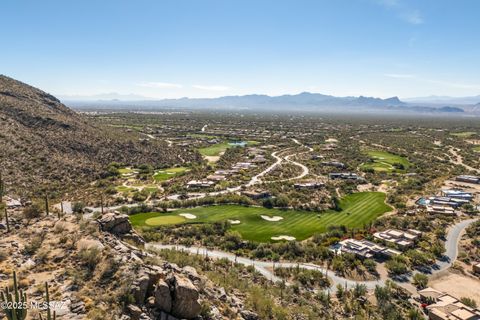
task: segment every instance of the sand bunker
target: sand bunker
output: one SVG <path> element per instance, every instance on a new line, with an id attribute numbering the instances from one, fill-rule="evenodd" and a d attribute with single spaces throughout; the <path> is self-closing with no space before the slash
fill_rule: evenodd
<path id="1" fill-rule="evenodd" d="M 229 223 L 233 225 L 239 224 L 242 222 L 239 220 L 228 220 Z"/>
<path id="2" fill-rule="evenodd" d="M 292 236 L 282 235 L 278 236 L 271 237 L 271 239 L 275 241 L 284 240 L 291 241 L 296 240 L 296 238 Z"/>
<path id="3" fill-rule="evenodd" d="M 194 215 L 189 213 L 183 213 L 178 215 L 185 217 L 187 219 L 195 219 L 198 217 Z"/>
<path id="4" fill-rule="evenodd" d="M 283 218 L 283 217 L 278 216 L 268 217 L 270 216 L 261 215 L 261 218 L 268 221 L 273 222 L 277 222 L 284 219 Z"/>

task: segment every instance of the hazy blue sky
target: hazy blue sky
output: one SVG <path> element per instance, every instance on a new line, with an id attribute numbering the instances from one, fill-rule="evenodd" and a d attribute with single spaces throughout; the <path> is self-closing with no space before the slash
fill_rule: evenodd
<path id="1" fill-rule="evenodd" d="M 290 1 L 238 0 L 145 1 L 99 0 L 1 0 L 0 5 L 0 72 L 59 95 L 82 95 L 114 92 L 155 97 L 202 97 L 254 93 L 281 94 L 308 91 L 337 95 L 399 96 L 404 97 L 431 95 L 480 95 L 480 0 L 294 0 Z"/>

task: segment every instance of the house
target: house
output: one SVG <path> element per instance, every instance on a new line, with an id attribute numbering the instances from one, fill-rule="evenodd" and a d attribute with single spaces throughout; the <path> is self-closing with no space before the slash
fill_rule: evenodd
<path id="1" fill-rule="evenodd" d="M 476 308 L 472 308 L 464 304 L 454 297 L 439 291 L 432 288 L 427 288 L 419 291 L 420 299 L 427 304 L 426 309 L 428 313 L 428 318 L 431 320 L 480 320 L 480 309 Z"/>
<path id="2" fill-rule="evenodd" d="M 240 170 L 244 169 L 245 170 L 255 166 L 250 162 L 238 162 L 231 168 Z"/>
<path id="3" fill-rule="evenodd" d="M 215 182 L 206 180 L 192 180 L 187 183 L 187 187 L 205 188 L 207 188 L 212 186 L 216 183 Z"/>
<path id="4" fill-rule="evenodd" d="M 226 180 L 226 177 L 223 175 L 209 175 L 208 177 L 207 175 L 207 180 L 216 181 L 222 181 Z"/>
<path id="5" fill-rule="evenodd" d="M 235 173 L 233 170 L 218 170 L 213 174 L 218 175 L 227 176 L 232 174 Z"/>
<path id="6" fill-rule="evenodd" d="M 397 245 L 400 249 L 405 249 L 413 246 L 416 240 L 420 237 L 422 233 L 418 230 L 410 229 L 408 231 L 404 231 L 393 229 L 389 229 L 384 231 L 374 233 L 374 237 L 379 240 L 383 241 Z"/>
<path id="7" fill-rule="evenodd" d="M 344 168 L 346 167 L 345 164 L 337 161 L 325 161 L 327 162 L 322 162 L 320 163 L 324 166 L 330 166 L 338 168 Z"/>
<path id="8" fill-rule="evenodd" d="M 452 215 L 456 214 L 455 210 L 453 208 L 446 206 L 428 205 L 426 206 L 427 212 L 427 213 L 432 214 L 447 214 Z"/>
<path id="9" fill-rule="evenodd" d="M 308 182 L 306 183 L 295 183 L 294 186 L 297 189 L 319 189 L 324 187 L 325 185 L 324 183 L 318 182 Z"/>
<path id="10" fill-rule="evenodd" d="M 359 257 L 364 258 L 369 258 L 385 256 L 392 256 L 402 254 L 399 251 L 391 249 L 385 247 L 366 240 L 346 239 L 341 241 L 337 244 L 331 247 L 331 250 L 338 254 L 345 253 L 350 253 L 354 254 Z"/>
<path id="11" fill-rule="evenodd" d="M 349 173 L 330 173 L 329 175 L 330 179 L 334 180 L 338 179 L 347 180 L 364 180 L 364 178 L 354 173 L 347 172 Z"/>
<path id="12" fill-rule="evenodd" d="M 243 191 L 242 194 L 243 195 L 255 200 L 267 198 L 271 196 L 270 192 L 264 190 L 258 191 L 255 190 L 251 191 Z"/>
<path id="13" fill-rule="evenodd" d="M 479 176 L 465 175 L 460 175 L 455 178 L 456 182 L 457 181 L 463 182 L 476 184 L 480 184 L 480 178 Z"/>
<path id="14" fill-rule="evenodd" d="M 469 192 L 466 192 L 462 190 L 452 189 L 444 189 L 446 190 L 442 190 L 442 195 L 449 198 L 462 200 L 467 201 L 467 202 L 472 200 L 473 198 L 473 194 Z"/>
<path id="15" fill-rule="evenodd" d="M 476 274 L 480 275 L 480 262 L 477 263 L 472 266 L 472 270 L 474 274 Z"/>

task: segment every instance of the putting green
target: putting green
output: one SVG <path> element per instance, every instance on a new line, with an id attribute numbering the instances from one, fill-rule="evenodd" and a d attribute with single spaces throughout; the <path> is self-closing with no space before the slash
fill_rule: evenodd
<path id="1" fill-rule="evenodd" d="M 184 217 L 180 216 L 174 216 L 171 215 L 167 216 L 159 216 L 151 218 L 145 220 L 145 224 L 149 226 L 169 225 L 182 223 L 186 220 Z"/>
<path id="2" fill-rule="evenodd" d="M 153 177 L 155 181 L 165 181 L 175 177 L 182 174 L 188 170 L 187 168 L 183 167 L 171 167 L 173 168 L 164 169 L 156 171 Z"/>
<path id="3" fill-rule="evenodd" d="M 239 232 L 244 239 L 259 242 L 272 242 L 271 238 L 283 235 L 295 237 L 299 241 L 306 239 L 317 233 L 325 232 L 330 225 L 344 225 L 350 228 L 359 228 L 371 222 L 384 213 L 393 209 L 384 203 L 386 194 L 379 192 L 362 192 L 349 195 L 340 200 L 340 212 L 331 210 L 321 213 L 293 210 L 268 209 L 261 207 L 248 207 L 237 205 L 226 205 L 199 207 L 191 209 L 181 209 L 173 212 L 163 213 L 153 212 L 136 214 L 129 217 L 133 226 L 137 227 L 157 225 L 192 223 L 211 223 L 232 220 L 240 220 L 242 224 L 231 225 L 231 229 Z M 188 220 L 178 216 L 183 213 L 189 213 L 194 215 L 198 218 L 194 220 Z M 276 216 L 284 219 L 277 221 L 267 221 L 261 215 L 272 217 Z M 174 220 L 179 218 L 182 220 Z"/>
<path id="4" fill-rule="evenodd" d="M 361 168 L 366 169 L 372 169 L 378 172 L 389 172 L 387 173 L 396 172 L 405 172 L 411 165 L 409 161 L 404 157 L 387 152 L 383 151 L 367 151 L 367 153 L 372 159 L 374 163 L 366 163 L 361 166 Z M 397 164 L 403 165 L 404 169 L 400 169 L 395 167 L 396 163 Z"/>

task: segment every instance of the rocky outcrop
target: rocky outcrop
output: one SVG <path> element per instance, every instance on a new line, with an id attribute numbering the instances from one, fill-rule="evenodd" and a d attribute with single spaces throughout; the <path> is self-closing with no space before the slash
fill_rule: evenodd
<path id="1" fill-rule="evenodd" d="M 155 288 L 154 299 L 155 297 L 154 303 L 155 307 L 166 312 L 170 313 L 172 309 L 172 300 L 171 291 L 169 286 L 163 279 L 159 280 Z"/>
<path id="2" fill-rule="evenodd" d="M 199 293 L 196 287 L 192 283 L 189 279 L 182 276 L 175 275 L 169 279 L 170 284 L 172 289 L 172 308 L 171 313 L 175 316 L 179 318 L 191 319 L 199 315 L 201 310 L 201 306 L 198 301 L 199 297 Z"/>
<path id="3" fill-rule="evenodd" d="M 105 231 L 120 237 L 123 239 L 128 239 L 133 241 L 138 244 L 143 244 L 145 243 L 144 239 L 135 232 L 132 227 L 129 219 L 128 215 L 115 212 L 111 212 L 105 214 L 97 220 L 102 231 Z"/>
<path id="4" fill-rule="evenodd" d="M 171 315 L 176 318 L 183 319 L 194 319 L 200 314 L 201 308 L 199 300 L 199 292 L 197 288 L 187 276 L 172 271 L 179 267 L 166 263 L 166 268 L 162 268 L 154 266 L 145 266 L 139 271 L 139 275 L 132 285 L 131 293 L 135 300 L 137 305 L 153 309 L 153 311 L 162 312 Z"/>
<path id="5" fill-rule="evenodd" d="M 112 233 L 116 235 L 123 235 L 128 233 L 133 229 L 129 221 L 128 215 L 122 214 L 118 214 L 111 212 L 113 213 L 106 213 L 100 218 L 98 220 L 102 230 Z"/>

